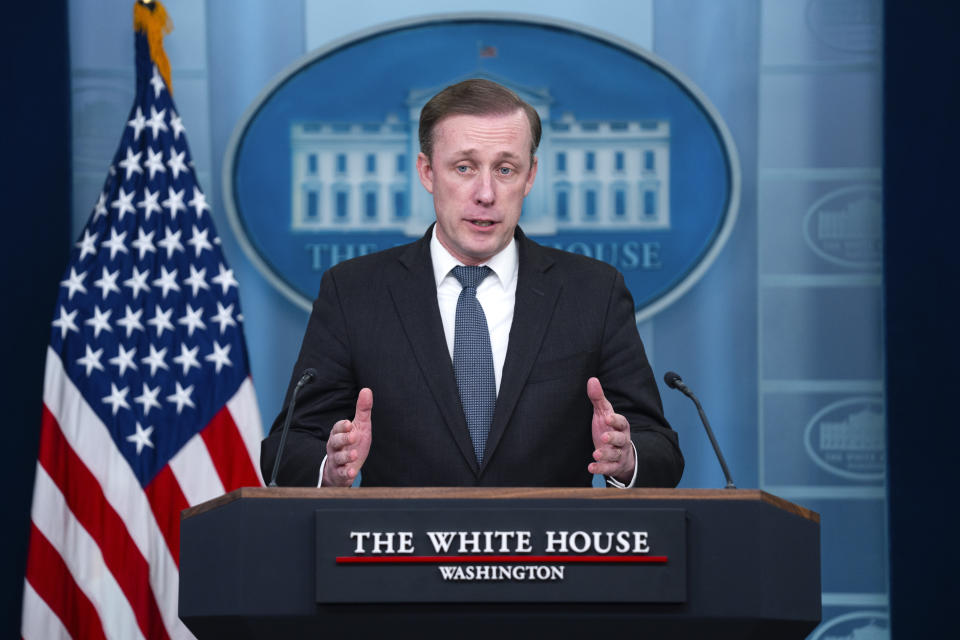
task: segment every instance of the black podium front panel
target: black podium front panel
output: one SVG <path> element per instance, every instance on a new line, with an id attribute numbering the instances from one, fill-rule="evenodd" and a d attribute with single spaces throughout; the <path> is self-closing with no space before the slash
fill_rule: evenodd
<path id="1" fill-rule="evenodd" d="M 193 509 L 181 525 L 180 616 L 199 638 L 316 638 L 328 633 L 384 633 L 394 637 L 509 637 L 593 635 L 603 628 L 650 637 L 691 638 L 804 638 L 820 620 L 819 521 L 812 513 L 782 508 L 777 499 L 757 491 L 644 490 L 618 493 L 604 490 L 514 490 L 501 499 L 490 492 L 353 490 L 242 489 L 206 509 Z M 503 562 L 455 561 L 460 541 L 437 554 L 427 532 L 460 531 L 479 531 L 477 514 L 494 514 L 496 531 L 530 531 L 530 551 L 507 550 L 490 556 L 547 556 L 545 531 L 555 531 L 551 550 L 558 556 L 588 555 L 581 536 L 564 554 L 556 536 L 558 531 L 586 531 L 592 515 L 598 524 L 589 531 L 643 531 L 643 513 L 681 513 L 683 552 L 667 547 L 649 553 L 684 562 L 683 594 L 627 603 L 623 591 L 641 590 L 648 566 L 626 567 L 620 562 L 565 562 L 564 580 L 578 579 L 573 568 L 603 572 L 603 566 L 622 573 L 607 592 L 594 575 L 589 581 L 589 595 L 579 598 L 562 595 L 576 584 L 569 581 L 555 601 L 545 600 L 541 582 L 517 581 L 524 596 L 497 597 L 498 581 L 443 580 L 439 566 L 561 566 L 550 557 L 533 563 L 511 557 Z M 412 546 L 413 554 L 436 562 L 410 562 L 421 570 L 412 574 L 390 573 L 400 562 L 342 562 L 341 570 L 376 567 L 388 572 L 364 581 L 358 572 L 345 579 L 322 569 L 326 536 L 330 536 L 330 559 L 370 556 L 375 532 L 411 532 L 407 543 L 394 536 L 392 552 Z M 340 522 L 344 513 L 354 512 L 355 536 L 336 524 L 325 530 L 318 522 Z M 338 603 L 318 602 L 318 594 L 335 594 L 340 584 L 350 594 Z M 449 592 L 465 585 L 491 597 L 473 599 Z M 468 537 L 466 555 L 486 555 L 486 541 L 481 537 L 477 548 Z M 439 582 L 447 597 L 431 598 L 423 581 Z M 378 550 L 390 550 L 386 535 L 380 535 Z M 561 521 L 564 513 L 572 514 L 569 528 Z M 365 553 L 355 553 L 360 541 Z M 474 514 L 458 521 L 457 514 Z M 418 520 L 414 514 L 433 514 Z"/>

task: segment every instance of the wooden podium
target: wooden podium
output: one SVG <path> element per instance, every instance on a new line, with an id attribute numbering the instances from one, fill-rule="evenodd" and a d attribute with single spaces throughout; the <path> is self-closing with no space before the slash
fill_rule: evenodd
<path id="1" fill-rule="evenodd" d="M 179 611 L 182 619 L 198 638 L 279 638 L 371 637 L 534 638 L 581 638 L 624 634 L 646 638 L 805 638 L 821 619 L 819 514 L 758 490 L 577 489 L 487 488 L 348 489 L 244 488 L 182 512 Z M 375 549 L 362 547 L 373 538 L 361 532 L 410 529 L 420 522 L 441 522 L 449 530 L 462 518 L 475 534 L 479 521 L 504 530 L 513 518 L 528 530 L 543 522 L 550 531 L 535 531 L 525 554 L 497 555 L 487 536 L 486 556 L 475 556 L 437 555 L 425 544 L 405 550 L 400 542 Z M 664 517 L 675 524 L 664 533 L 651 533 L 650 553 L 670 547 L 670 556 L 592 555 L 575 545 L 588 539 L 590 532 L 557 541 L 590 522 L 658 524 Z M 544 583 L 518 583 L 510 577 L 482 584 L 448 581 L 456 567 L 483 561 L 528 565 L 535 557 L 564 569 L 543 570 Z M 551 536 L 547 552 L 565 551 L 568 555 L 541 555 L 545 535 Z M 341 527 L 343 532 L 323 533 L 327 522 Z M 645 551 L 636 532 L 636 544 L 627 552 Z M 658 596 L 661 583 L 671 595 Z M 325 547 L 338 546 L 336 558 Z M 378 549 L 398 553 L 375 556 Z M 443 577 L 438 564 L 450 565 Z"/>

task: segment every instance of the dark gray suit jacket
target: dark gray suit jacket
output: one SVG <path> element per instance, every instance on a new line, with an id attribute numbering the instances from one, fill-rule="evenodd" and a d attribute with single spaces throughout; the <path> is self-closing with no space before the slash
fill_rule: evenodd
<path id="1" fill-rule="evenodd" d="M 359 390 L 365 386 L 373 390 L 372 447 L 362 471 L 363 486 L 590 486 L 592 478 L 587 469 L 594 449 L 591 433 L 592 406 L 586 394 L 586 379 L 597 375 L 613 408 L 628 419 L 638 454 L 637 486 L 676 486 L 684 466 L 676 435 L 663 416 L 661 400 L 635 324 L 633 300 L 620 273 L 606 263 L 537 245 L 517 229 L 519 269 L 513 322 L 493 420 L 483 463 L 478 465 L 464 417 L 439 311 L 430 251 L 430 230 L 419 241 L 338 264 L 324 273 L 284 405 L 262 447 L 261 466 L 265 479 L 270 477 L 291 390 L 304 368 L 315 367 L 319 376 L 300 391 L 278 478 L 279 485 L 316 486 L 330 428 L 341 418 L 352 419 Z"/>

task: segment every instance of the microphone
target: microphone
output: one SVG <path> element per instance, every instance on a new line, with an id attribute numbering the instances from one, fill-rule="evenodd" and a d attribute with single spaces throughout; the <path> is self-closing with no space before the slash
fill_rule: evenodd
<path id="1" fill-rule="evenodd" d="M 681 377 L 676 373 L 672 371 L 668 371 L 664 376 L 664 381 L 668 387 L 678 390 L 692 400 L 697 409 L 703 425 L 705 429 L 721 466 L 726 480 L 726 489 L 736 489 L 724 458 L 710 425 L 700 403 L 694 394 L 683 382 Z"/>
<path id="2" fill-rule="evenodd" d="M 290 402 L 283 426 L 281 437 L 270 481 L 268 487 L 277 487 L 276 478 L 279 470 L 281 459 L 290 425 L 297 395 L 300 389 L 309 382 L 316 376 L 316 370 L 312 368 L 307 368 L 302 374 L 293 391 L 291 397 Z"/>

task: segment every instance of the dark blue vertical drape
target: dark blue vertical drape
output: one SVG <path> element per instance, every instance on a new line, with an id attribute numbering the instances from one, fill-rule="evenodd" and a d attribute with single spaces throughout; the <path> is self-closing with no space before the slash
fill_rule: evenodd
<path id="1" fill-rule="evenodd" d="M 42 373 L 57 287 L 66 263 L 70 238 L 70 86 L 66 0 L 46 0 L 35 3 L 6 3 L 0 23 L 0 59 L 4 68 L 0 104 L 0 164 L 0 216 L 0 250 L 2 293 L 0 300 L 0 332 L 3 403 L 0 415 L 4 461 L 0 466 L 4 521 L 0 563 L 0 638 L 20 637 L 20 611 L 32 489 L 42 402 Z"/>
<path id="2" fill-rule="evenodd" d="M 952 524 L 957 507 L 957 469 L 960 462 L 960 426 L 958 422 L 960 335 L 957 312 L 960 293 L 960 206 L 956 205 L 960 182 L 960 47 L 957 32 L 960 21 L 960 6 L 955 2 L 888 0 L 885 4 L 884 170 L 885 304 L 889 514 L 892 638 L 938 637 L 956 625 L 957 578 L 960 556 Z"/>

